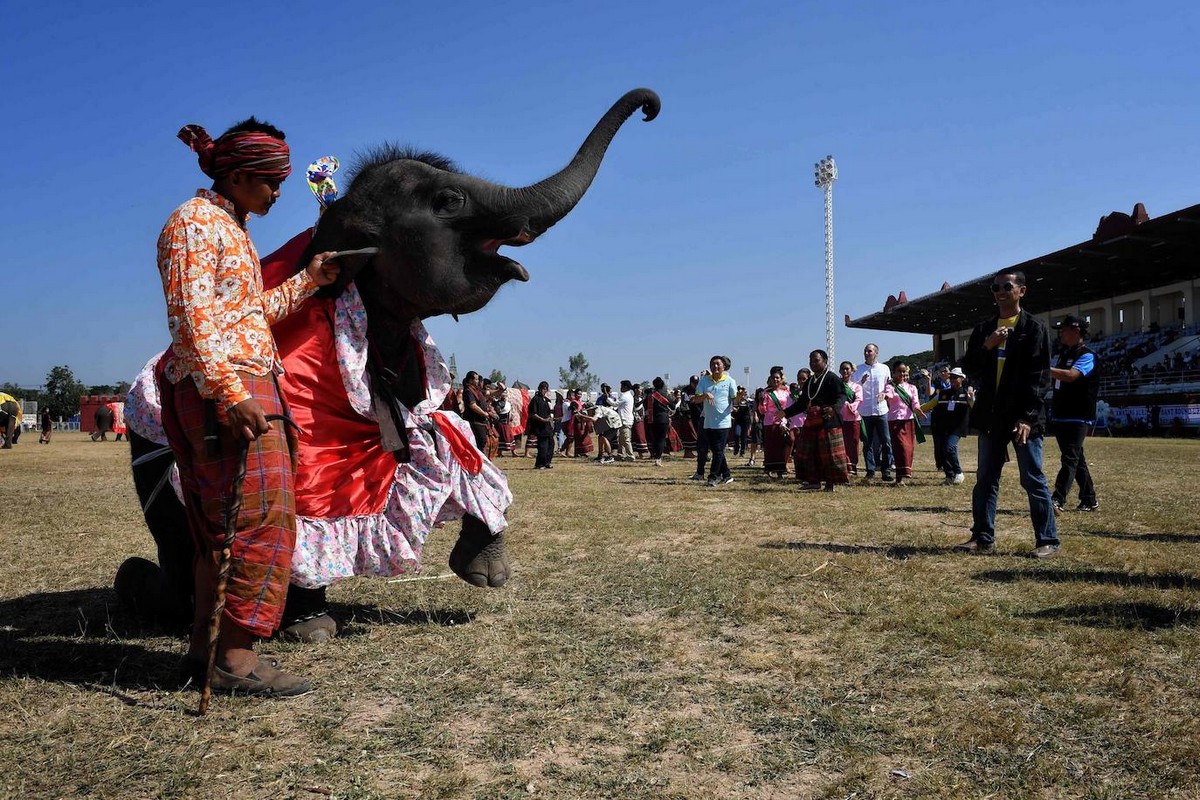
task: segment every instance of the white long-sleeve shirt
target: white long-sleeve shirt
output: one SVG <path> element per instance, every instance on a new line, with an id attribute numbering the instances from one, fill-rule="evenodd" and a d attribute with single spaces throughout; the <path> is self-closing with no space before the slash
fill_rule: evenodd
<path id="1" fill-rule="evenodd" d="M 886 416 L 888 412 L 887 400 L 884 394 L 884 388 L 890 378 L 890 371 L 885 364 L 878 362 L 872 366 L 860 364 L 852 379 L 861 384 L 863 398 L 859 408 L 860 413 L 863 417 L 876 416 Z"/>

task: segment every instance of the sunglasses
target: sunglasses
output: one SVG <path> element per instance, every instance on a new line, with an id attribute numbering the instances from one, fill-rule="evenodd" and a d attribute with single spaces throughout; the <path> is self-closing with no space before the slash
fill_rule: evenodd
<path id="1" fill-rule="evenodd" d="M 997 293 L 1002 291 L 1007 292 L 1011 292 L 1018 286 L 1009 280 L 1003 284 L 993 283 L 990 288 L 993 293 Z"/>

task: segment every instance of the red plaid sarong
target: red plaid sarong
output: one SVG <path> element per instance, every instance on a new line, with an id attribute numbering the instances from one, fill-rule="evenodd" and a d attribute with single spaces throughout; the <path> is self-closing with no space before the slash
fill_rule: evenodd
<path id="1" fill-rule="evenodd" d="M 291 573 L 292 556 L 296 538 L 294 434 L 278 421 L 272 421 L 272 432 L 249 444 L 241 503 L 236 520 L 224 614 L 232 622 L 257 636 L 270 637 L 279 627 Z M 211 558 L 215 570 L 225 538 L 225 518 L 240 458 L 240 443 L 225 425 L 217 425 L 218 452 L 212 456 L 205 438 L 211 413 L 191 377 L 172 385 L 159 371 L 158 384 L 162 399 L 163 424 L 179 470 L 190 530 L 197 544 L 198 558 Z M 273 375 L 258 376 L 238 371 L 244 387 L 268 415 L 287 413 Z"/>
<path id="2" fill-rule="evenodd" d="M 809 483 L 826 482 L 836 484 L 849 483 L 849 465 L 840 423 L 827 427 L 818 421 L 816 424 L 807 424 L 796 431 L 794 454 L 797 476 L 801 481 Z M 820 416 L 814 414 L 813 418 L 820 420 Z"/>

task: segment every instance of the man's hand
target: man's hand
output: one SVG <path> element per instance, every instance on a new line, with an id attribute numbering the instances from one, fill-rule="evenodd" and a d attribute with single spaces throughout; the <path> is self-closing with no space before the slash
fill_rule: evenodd
<path id="1" fill-rule="evenodd" d="M 331 260 L 336 251 L 328 251 L 315 255 L 306 269 L 309 275 L 318 286 L 326 286 L 335 282 L 340 271 L 340 267 L 335 260 Z"/>
<path id="2" fill-rule="evenodd" d="M 1012 329 L 1005 327 L 999 327 L 984 340 L 984 345 L 988 350 L 993 350 L 1002 345 L 1006 340 Z"/>
<path id="3" fill-rule="evenodd" d="M 248 441 L 253 441 L 270 431 L 271 427 L 260 404 L 255 400 L 251 398 L 238 403 L 227 411 L 227 423 L 236 437 L 244 438 Z"/>
<path id="4" fill-rule="evenodd" d="M 1013 432 L 1015 445 L 1023 445 L 1027 444 L 1031 430 L 1031 426 L 1027 423 L 1019 420 L 1014 427 Z"/>

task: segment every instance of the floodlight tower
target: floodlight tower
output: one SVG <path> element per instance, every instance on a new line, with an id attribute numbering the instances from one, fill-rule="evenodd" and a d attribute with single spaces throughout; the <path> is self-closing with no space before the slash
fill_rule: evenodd
<path id="1" fill-rule="evenodd" d="M 832 195 L 833 185 L 838 177 L 837 168 L 832 155 L 828 155 L 815 164 L 815 185 L 824 191 L 825 280 L 826 342 L 830 363 L 835 363 L 834 340 L 834 300 Z"/>

